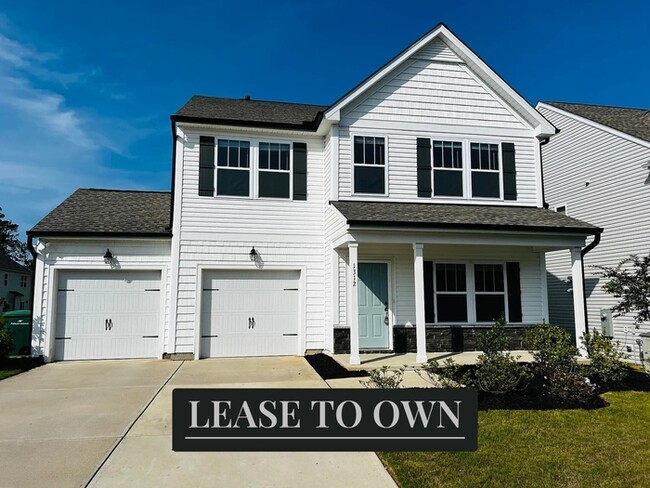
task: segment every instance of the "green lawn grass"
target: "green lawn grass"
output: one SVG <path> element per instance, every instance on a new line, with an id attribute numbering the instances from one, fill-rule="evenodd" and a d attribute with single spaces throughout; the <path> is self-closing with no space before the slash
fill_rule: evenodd
<path id="1" fill-rule="evenodd" d="M 0 367 L 0 380 L 4 379 L 22 372 L 22 370 L 20 369 L 4 369 Z"/>
<path id="2" fill-rule="evenodd" d="M 650 487 L 650 392 L 624 391 L 604 393 L 603 397 L 612 405 L 594 410 L 492 410 L 479 412 L 478 450 L 474 452 L 401 452 L 379 453 L 380 458 L 399 485 L 404 488 L 447 487 L 514 487 L 518 488 L 535 487 Z"/>

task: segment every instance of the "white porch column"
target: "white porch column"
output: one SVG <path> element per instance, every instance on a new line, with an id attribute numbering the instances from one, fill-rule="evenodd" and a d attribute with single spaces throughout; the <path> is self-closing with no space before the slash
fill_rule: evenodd
<path id="1" fill-rule="evenodd" d="M 416 324 L 416 344 L 417 348 L 416 361 L 419 363 L 427 363 L 426 342 L 425 304 L 424 285 L 424 264 L 423 249 L 424 245 L 419 243 L 413 243 L 414 255 L 415 298 Z"/>
<path id="2" fill-rule="evenodd" d="M 358 276 L 358 242 L 349 242 L 348 247 L 349 255 L 348 259 L 347 288 L 347 321 L 350 328 L 350 364 L 355 365 L 360 365 L 359 346 L 358 302 L 357 276 Z"/>
<path id="3" fill-rule="evenodd" d="M 584 305 L 585 293 L 583 275 L 583 267 L 581 251 L 580 247 L 571 248 L 572 274 L 573 305 L 575 322 L 576 344 L 582 355 L 586 357 L 586 352 L 582 346 L 581 340 L 586 330 L 586 321 Z"/>

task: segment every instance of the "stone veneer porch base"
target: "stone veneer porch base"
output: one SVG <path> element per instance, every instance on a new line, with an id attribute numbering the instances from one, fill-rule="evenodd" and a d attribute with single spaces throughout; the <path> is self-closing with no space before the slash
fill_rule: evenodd
<path id="1" fill-rule="evenodd" d="M 491 326 L 426 326 L 426 344 L 427 352 L 449 352 L 472 351 L 478 350 L 477 340 L 479 335 L 493 327 Z M 394 327 L 393 332 L 393 353 L 416 353 L 416 327 Z M 523 339 L 526 331 L 530 329 L 531 325 L 509 325 L 504 328 L 510 340 L 508 347 L 511 350 L 523 350 Z M 334 354 L 350 354 L 350 328 L 334 328 Z"/>

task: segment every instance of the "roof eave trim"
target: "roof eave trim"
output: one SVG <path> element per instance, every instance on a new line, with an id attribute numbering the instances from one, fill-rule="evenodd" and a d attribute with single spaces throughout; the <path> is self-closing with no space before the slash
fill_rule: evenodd
<path id="1" fill-rule="evenodd" d="M 202 117 L 197 117 L 177 115 L 171 115 L 171 121 L 178 123 L 195 123 L 213 125 L 219 125 L 239 127 L 267 128 L 278 129 L 295 130 L 309 132 L 316 132 L 322 119 L 322 115 L 312 122 L 300 124 L 295 124 L 268 122 L 240 121 L 225 119 Z"/>
<path id="2" fill-rule="evenodd" d="M 29 230 L 25 234 L 30 237 L 52 237 L 73 238 L 77 237 L 118 238 L 159 238 L 171 238 L 172 234 L 171 231 L 167 232 L 69 232 L 47 231 Z"/>
<path id="3" fill-rule="evenodd" d="M 603 232 L 603 228 L 583 228 L 561 227 L 534 226 L 516 225 L 480 224 L 454 224 L 450 223 L 442 224 L 422 222 L 380 221 L 371 221 L 346 219 L 348 225 L 360 227 L 408 227 L 438 229 L 460 229 L 483 230 L 515 231 L 538 232 L 551 232 L 565 234 L 594 235 Z"/>

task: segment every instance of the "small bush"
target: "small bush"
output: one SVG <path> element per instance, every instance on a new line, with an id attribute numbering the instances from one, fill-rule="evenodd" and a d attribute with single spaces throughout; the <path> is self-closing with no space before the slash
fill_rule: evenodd
<path id="1" fill-rule="evenodd" d="M 452 358 L 447 358 L 441 364 L 435 359 L 430 359 L 421 369 L 416 371 L 420 377 L 422 377 L 421 370 L 425 373 L 428 378 L 423 378 L 430 382 L 435 387 L 449 388 L 470 387 L 475 387 L 471 366 L 457 364 Z"/>
<path id="2" fill-rule="evenodd" d="M 582 373 L 581 369 L 577 362 L 578 350 L 572 343 L 571 338 L 567 331 L 559 327 L 543 323 L 529 331 L 525 339 L 525 345 L 531 352 L 535 360 L 534 372 L 542 388 L 543 394 L 560 403 L 584 405 L 594 399 L 596 394 L 594 387 Z"/>
<path id="3" fill-rule="evenodd" d="M 370 375 L 367 381 L 359 381 L 365 388 L 372 389 L 396 389 L 401 388 L 405 367 L 400 368 L 396 370 L 390 370 L 388 366 L 382 366 L 381 368 L 375 369 L 370 371 Z"/>
<path id="4" fill-rule="evenodd" d="M 13 347 L 14 347 L 12 335 L 9 330 L 5 326 L 5 322 L 4 317 L 0 314 L 0 359 L 8 357 L 13 351 Z"/>
<path id="5" fill-rule="evenodd" d="M 618 382 L 625 378 L 627 371 L 625 361 L 629 356 L 619 351 L 619 342 L 614 343 L 608 338 L 596 331 L 592 333 L 585 333 L 583 337 L 582 342 L 591 360 L 590 364 L 585 365 L 585 372 L 593 381 L 614 382 Z"/>
<path id="6" fill-rule="evenodd" d="M 506 393 L 520 389 L 524 389 L 527 385 L 530 375 L 526 366 L 518 362 L 519 357 L 514 357 L 508 352 L 509 340 L 505 332 L 506 321 L 503 316 L 494 322 L 493 328 L 479 336 L 477 342 L 482 353 L 478 358 L 474 381 L 475 385 L 482 391 L 494 393 Z"/>

